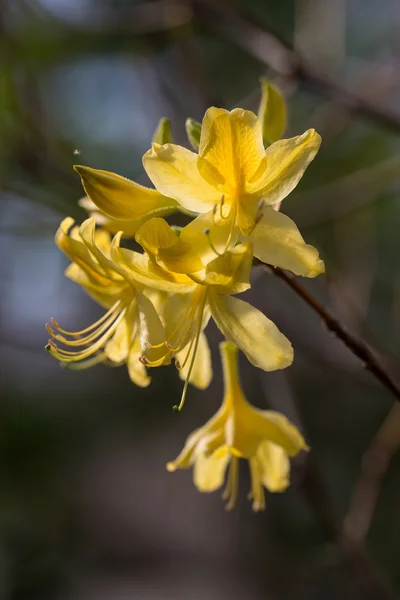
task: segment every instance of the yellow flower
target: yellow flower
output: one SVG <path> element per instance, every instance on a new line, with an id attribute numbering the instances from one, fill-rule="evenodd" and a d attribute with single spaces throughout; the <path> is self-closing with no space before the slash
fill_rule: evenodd
<path id="1" fill-rule="evenodd" d="M 237 355 L 237 348 L 229 342 L 223 342 L 220 346 L 223 363 L 225 393 L 220 409 L 207 423 L 189 436 L 182 451 L 175 460 L 166 464 L 169 471 L 193 466 L 194 483 L 200 492 L 213 492 L 223 485 L 226 470 L 229 464 L 228 481 L 222 498 L 228 500 L 227 509 L 232 509 L 235 505 L 238 491 L 239 457 L 249 461 L 251 478 L 251 489 L 250 496 L 253 501 L 253 510 L 257 511 L 265 509 L 264 487 L 271 492 L 280 492 L 288 488 L 290 468 L 289 458 L 308 448 L 299 430 L 281 414 L 273 411 L 255 409 L 248 403 L 241 388 L 238 376 Z"/>
<path id="2" fill-rule="evenodd" d="M 297 137 L 277 141 L 264 150 L 261 122 L 254 113 L 241 109 L 227 110 L 211 107 L 206 113 L 202 123 L 200 143 L 198 154 L 174 144 L 153 144 L 151 149 L 143 157 L 144 168 L 158 191 L 162 194 L 174 199 L 185 209 L 202 215 L 200 235 L 205 230 L 210 246 L 219 254 L 234 246 L 238 239 L 252 242 L 255 256 L 264 262 L 290 270 L 299 275 L 313 277 L 324 271 L 324 266 L 315 248 L 306 244 L 293 221 L 288 217 L 273 210 L 272 206 L 282 201 L 296 186 L 308 165 L 317 153 L 321 140 L 319 135 L 312 129 Z"/>
<path id="3" fill-rule="evenodd" d="M 146 222 L 138 232 L 136 238 L 149 256 L 149 267 L 144 275 L 147 286 L 170 292 L 162 311 L 162 319 L 165 326 L 165 350 L 169 360 L 176 355 L 178 368 L 187 370 L 188 378 L 192 371 L 201 340 L 201 334 L 212 317 L 224 336 L 240 347 L 252 364 L 266 371 L 284 368 L 290 365 L 293 359 L 293 351 L 290 342 L 266 316 L 246 302 L 231 296 L 245 291 L 250 287 L 249 278 L 252 262 L 252 248 L 250 243 L 241 244 L 212 261 L 202 270 L 187 274 L 173 273 L 167 270 L 164 265 L 166 257 L 180 260 L 179 248 L 181 240 L 186 238 L 184 228 L 179 236 L 163 219 L 155 218 Z M 137 278 L 137 268 L 133 252 L 118 247 L 119 235 L 112 246 L 112 258 L 120 265 L 124 265 L 128 273 L 135 269 Z M 146 366 L 158 366 L 164 362 L 164 356 L 155 361 L 144 351 L 142 360 Z M 179 408 L 183 405 L 187 388 L 187 379 Z M 178 247 L 176 253 L 174 244 Z"/>
<path id="4" fill-rule="evenodd" d="M 79 369 L 86 368 L 101 362 L 117 365 L 126 363 L 132 381 L 143 388 L 151 383 L 144 366 L 139 360 L 145 345 L 151 344 L 155 348 L 149 351 L 153 360 L 158 360 L 162 353 L 156 346 L 163 343 L 165 338 L 164 329 L 157 316 L 154 304 L 160 305 L 165 294 L 148 288 L 132 278 L 127 279 L 124 272 L 110 258 L 111 241 L 109 233 L 103 230 L 95 230 L 95 218 L 85 221 L 81 227 L 74 226 L 74 220 L 68 217 L 61 224 L 56 234 L 56 243 L 72 261 L 66 271 L 67 277 L 79 284 L 100 304 L 108 310 L 100 319 L 90 326 L 80 331 L 75 332 L 63 330 L 53 318 L 47 328 L 52 337 L 47 348 L 52 355 L 67 366 Z M 58 347 L 57 342 L 63 346 L 68 348 Z"/>

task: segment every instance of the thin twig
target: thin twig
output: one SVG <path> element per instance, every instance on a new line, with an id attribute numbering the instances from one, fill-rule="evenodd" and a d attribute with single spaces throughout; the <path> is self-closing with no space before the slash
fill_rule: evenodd
<path id="1" fill-rule="evenodd" d="M 370 446 L 363 456 L 360 473 L 356 482 L 351 503 L 343 524 L 342 537 L 354 545 L 362 546 L 365 542 L 371 525 L 376 504 L 378 499 L 383 478 L 389 466 L 390 461 L 400 445 L 400 408 L 398 404 L 394 405 L 378 431 Z"/>
<path id="2" fill-rule="evenodd" d="M 316 300 L 316 298 L 311 294 L 298 282 L 296 278 L 287 272 L 280 268 L 269 265 L 265 265 L 267 269 L 287 284 L 312 310 L 318 314 L 329 331 L 336 335 L 354 355 L 358 357 L 366 369 L 387 389 L 391 392 L 398 402 L 400 402 L 400 388 L 397 384 L 381 365 L 365 342 L 359 339 L 352 334 Z"/>
<path id="3" fill-rule="evenodd" d="M 368 119 L 400 133 L 400 115 L 387 107 L 383 108 L 379 105 L 353 90 L 348 89 L 343 82 L 329 77 L 326 73 L 318 72 L 295 50 L 291 44 L 284 40 L 271 28 L 265 26 L 261 28 L 258 23 L 253 23 L 250 18 L 245 17 L 225 3 L 224 4 L 210 0 L 194 0 L 193 4 L 195 12 L 199 19 L 232 41 L 246 52 L 280 75 L 302 83 L 314 91 L 346 107 L 349 112 Z"/>

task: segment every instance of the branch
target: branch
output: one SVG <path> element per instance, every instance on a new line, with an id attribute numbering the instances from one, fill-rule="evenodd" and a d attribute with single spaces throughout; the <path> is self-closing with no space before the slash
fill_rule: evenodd
<path id="1" fill-rule="evenodd" d="M 317 71 L 295 50 L 291 44 L 284 40 L 271 28 L 261 27 L 249 19 L 244 17 L 227 5 L 210 0 L 194 0 L 193 5 L 198 18 L 220 34 L 224 35 L 242 49 L 281 76 L 296 80 L 304 84 L 319 94 L 325 96 L 344 106 L 352 113 L 370 120 L 400 133 L 400 114 L 377 105 L 365 96 L 347 88 L 342 82 L 332 78 L 323 73 Z"/>
<path id="2" fill-rule="evenodd" d="M 390 391 L 398 402 L 400 402 L 400 388 L 397 384 L 381 365 L 368 346 L 352 334 L 335 318 L 296 280 L 294 276 L 280 268 L 269 265 L 264 265 L 268 271 L 272 273 L 286 283 L 312 310 L 318 314 L 329 331 L 336 335 L 354 355 L 358 357 L 364 366 L 386 389 Z"/>
<path id="3" fill-rule="evenodd" d="M 354 546 L 362 546 L 365 542 L 371 525 L 376 504 L 378 499 L 383 478 L 389 466 L 390 460 L 400 445 L 400 406 L 395 404 L 378 431 L 370 446 L 363 456 L 361 470 L 355 485 L 353 496 L 349 509 L 344 521 L 342 531 L 342 537 Z"/>

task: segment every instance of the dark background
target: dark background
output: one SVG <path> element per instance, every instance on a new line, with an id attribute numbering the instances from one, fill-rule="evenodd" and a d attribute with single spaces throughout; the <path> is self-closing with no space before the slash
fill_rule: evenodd
<path id="1" fill-rule="evenodd" d="M 0 5 L 0 240 L 1 398 L 0 419 L 0 598 L 10 600 L 135 600 L 334 599 L 395 598 L 400 589 L 400 457 L 394 453 L 400 443 L 400 417 L 393 398 L 284 283 L 256 268 L 248 298 L 278 324 L 295 345 L 295 364 L 283 372 L 266 374 L 241 361 L 243 383 L 250 401 L 259 406 L 281 410 L 301 427 L 313 451 L 294 461 L 291 487 L 285 494 L 268 495 L 266 513 L 254 515 L 246 498 L 249 483 L 246 464 L 241 475 L 240 499 L 234 512 L 226 514 L 219 494 L 199 495 L 188 472 L 166 473 L 165 463 L 175 457 L 189 432 L 211 416 L 221 401 L 222 385 L 217 343 L 221 338 L 212 324 L 208 331 L 213 350 L 215 378 L 206 394 L 191 388 L 183 414 L 177 415 L 170 409 L 180 398 L 181 384 L 173 367 L 154 370 L 152 387 L 142 391 L 130 383 L 126 369 L 99 367 L 83 372 L 66 372 L 43 350 L 48 338 L 43 324 L 53 315 L 67 330 L 86 326 L 101 315 L 101 309 L 62 274 L 68 263 L 52 241 L 60 220 L 69 214 L 81 222 L 85 215 L 76 202 L 84 194 L 72 166 L 75 162 L 117 172 L 146 184 L 140 160 L 161 115 L 171 118 L 176 142 L 185 143 L 184 122 L 187 115 L 200 120 L 209 104 L 258 110 L 260 75 L 276 80 L 288 99 L 290 115 L 288 136 L 315 127 L 323 137 L 322 148 L 295 192 L 284 202 L 283 211 L 295 219 L 308 242 L 320 248 L 328 274 L 303 284 L 353 332 L 368 341 L 392 376 L 399 376 L 400 322 L 399 211 L 400 147 L 400 6 L 397 0 L 238 0 L 234 2 L 49 0 L 4 0 Z M 373 450 L 366 454 L 386 417 Z"/>

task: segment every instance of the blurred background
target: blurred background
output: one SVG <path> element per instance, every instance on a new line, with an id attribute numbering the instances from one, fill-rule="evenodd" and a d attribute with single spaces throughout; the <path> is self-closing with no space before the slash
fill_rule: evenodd
<path id="1" fill-rule="evenodd" d="M 0 267 L 1 371 L 0 466 L 0 599 L 13 600 L 325 599 L 397 598 L 400 590 L 400 440 L 400 416 L 392 397 L 284 283 L 256 267 L 248 299 L 270 316 L 294 343 L 296 360 L 286 371 L 267 375 L 241 360 L 242 381 L 249 399 L 259 407 L 281 410 L 301 427 L 313 451 L 294 460 L 291 488 L 283 494 L 267 496 L 267 512 L 254 515 L 246 498 L 249 482 L 247 465 L 243 465 L 238 505 L 232 513 L 225 512 L 219 493 L 201 496 L 194 488 L 190 472 L 166 473 L 165 463 L 176 456 L 189 432 L 206 421 L 220 405 L 222 388 L 217 329 L 211 324 L 208 331 L 213 350 L 215 377 L 207 394 L 191 388 L 184 411 L 178 416 L 170 410 L 180 397 L 181 383 L 173 367 L 153 370 L 151 387 L 141 391 L 130 383 L 126 368 L 109 369 L 102 365 L 83 372 L 66 372 L 43 350 L 48 338 L 43 324 L 53 315 L 68 330 L 87 326 L 102 314 L 102 310 L 62 274 L 68 262 L 52 241 L 60 220 L 69 214 L 81 222 L 86 215 L 76 202 L 83 194 L 74 162 L 116 172 L 147 184 L 140 161 L 161 115 L 171 119 L 175 141 L 186 145 L 184 123 L 187 116 L 200 120 L 208 105 L 257 109 L 260 97 L 258 78 L 264 75 L 279 84 L 289 103 L 288 135 L 296 135 L 313 126 L 322 134 L 323 146 L 295 192 L 285 201 L 282 209 L 296 221 L 307 241 L 318 247 L 326 264 L 327 276 L 301 283 L 353 332 L 368 342 L 387 370 L 399 381 L 400 321 L 399 229 L 400 225 L 400 6 L 398 0 L 241 0 L 185 0 L 3 0 L 0 5 Z"/>

